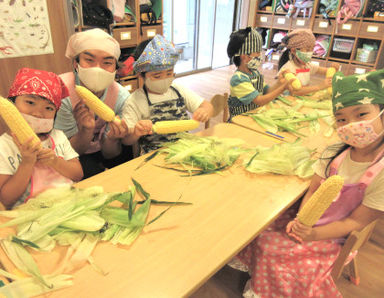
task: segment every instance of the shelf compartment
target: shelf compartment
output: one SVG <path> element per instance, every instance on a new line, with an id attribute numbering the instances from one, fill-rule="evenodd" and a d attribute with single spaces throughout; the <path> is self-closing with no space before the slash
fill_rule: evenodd
<path id="1" fill-rule="evenodd" d="M 377 38 L 378 39 L 383 36 L 384 32 L 384 24 L 380 23 L 370 22 L 362 22 L 359 32 L 359 37 Z"/>
<path id="2" fill-rule="evenodd" d="M 321 67 L 325 67 L 326 65 L 326 61 L 327 60 L 323 59 L 317 57 L 313 57 L 311 61 L 311 63 L 312 63 Z"/>
<path id="3" fill-rule="evenodd" d="M 353 21 L 349 21 L 343 24 L 337 24 L 336 30 L 335 31 L 335 35 L 352 36 L 352 37 L 356 35 L 356 32 L 358 32 L 359 25 L 359 21 L 357 21 L 351 20 Z"/>
<path id="4" fill-rule="evenodd" d="M 162 26 L 160 25 L 155 25 L 153 26 L 143 26 L 142 29 L 142 34 L 144 39 L 147 39 L 152 38 L 157 34 L 162 34 Z"/>
<path id="5" fill-rule="evenodd" d="M 314 22 L 313 31 L 313 33 L 326 34 L 331 34 L 336 20 L 332 19 L 329 20 L 331 24 L 329 24 L 328 20 L 327 20 L 320 18 L 316 18 Z"/>
<path id="6" fill-rule="evenodd" d="M 281 15 L 275 15 L 273 19 L 273 23 L 272 27 L 275 29 L 284 29 L 286 30 L 290 28 L 291 19 Z"/>
<path id="7" fill-rule="evenodd" d="M 350 66 L 349 64 L 348 74 L 363 74 L 367 72 L 368 72 L 374 68 L 368 66 L 362 65 L 357 65 L 351 64 Z"/>
<path id="8" fill-rule="evenodd" d="M 255 26 L 258 27 L 267 27 L 271 26 L 272 22 L 272 15 L 270 14 L 259 14 L 261 15 L 257 15 L 256 18 Z"/>
<path id="9" fill-rule="evenodd" d="M 292 31 L 294 29 L 304 29 L 309 28 L 310 22 L 310 18 L 306 18 L 298 17 L 299 18 L 292 19 L 291 27 Z"/>
<path id="10" fill-rule="evenodd" d="M 121 48 L 122 47 L 137 46 L 137 28 L 135 27 L 115 27 L 117 28 L 113 28 L 112 33 L 113 37 L 119 42 Z"/>

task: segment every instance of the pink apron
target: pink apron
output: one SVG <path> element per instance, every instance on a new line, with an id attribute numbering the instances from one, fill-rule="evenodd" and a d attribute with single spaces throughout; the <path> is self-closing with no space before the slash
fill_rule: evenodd
<path id="1" fill-rule="evenodd" d="M 25 200 L 25 202 L 47 189 L 56 187 L 60 185 L 67 184 L 72 184 L 73 181 L 65 177 L 59 173 L 55 170 L 48 166 L 40 165 L 35 165 L 33 169 L 32 175 L 30 183 L 30 192 L 29 196 Z M 50 149 L 55 150 L 55 143 L 52 137 L 49 137 L 52 145 Z"/>
<path id="2" fill-rule="evenodd" d="M 96 116 L 96 120 L 94 133 L 94 137 L 91 142 L 89 147 L 85 154 L 89 154 L 100 151 L 101 147 L 100 141 L 103 134 L 105 130 L 106 125 L 105 121 Z M 77 94 L 75 90 L 75 76 L 73 72 L 69 72 L 60 75 L 60 77 L 63 81 L 67 87 L 69 91 L 69 95 L 73 109 L 77 103 L 81 100 Z M 106 97 L 104 103 L 114 110 L 119 90 L 118 83 L 114 82 L 108 87 Z"/>
<path id="3" fill-rule="evenodd" d="M 342 297 L 337 288 L 330 274 L 341 248 L 341 239 L 306 242 L 299 244 L 293 241 L 285 234 L 286 224 L 296 216 L 296 210 L 289 209 L 272 224 L 268 229 L 263 232 L 236 257 L 248 268 L 251 274 L 250 291 L 264 297 L 272 297 L 276 296 L 289 297 Z M 362 202 L 366 188 L 384 167 L 384 159 L 376 161 L 383 156 L 380 155 L 366 171 L 358 183 L 344 185 L 339 196 L 331 205 L 315 225 L 322 225 L 347 217 Z M 348 152 L 348 148 L 332 162 L 329 175 L 334 175 Z"/>

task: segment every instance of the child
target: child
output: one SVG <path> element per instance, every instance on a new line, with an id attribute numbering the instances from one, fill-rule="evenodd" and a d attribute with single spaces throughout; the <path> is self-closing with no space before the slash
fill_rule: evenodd
<path id="1" fill-rule="evenodd" d="M 67 89 L 59 77 L 55 73 L 26 68 L 22 68 L 17 73 L 14 81 L 10 89 L 8 97 L 14 104 L 41 140 L 40 144 L 31 145 L 32 137 L 24 144 L 20 144 L 14 135 L 8 131 L 0 137 L 0 202 L 8 208 L 18 205 L 42 191 L 55 185 L 81 180 L 83 173 L 80 163 L 77 159 L 78 155 L 72 148 L 68 140 L 62 131 L 53 129 L 54 118 L 61 104 L 61 99 L 69 95 Z"/>
<path id="2" fill-rule="evenodd" d="M 258 69 L 261 63 L 262 39 L 260 34 L 254 29 L 247 27 L 247 28 L 236 31 L 231 34 L 229 43 L 227 49 L 227 53 L 237 67 L 236 71 L 232 77 L 230 83 L 230 96 L 228 100 L 228 104 L 230 115 L 230 119 L 235 116 L 256 108 L 269 102 L 274 99 L 287 88 L 288 83 L 281 75 L 279 81 L 273 86 L 269 88 L 264 82 L 264 78 Z"/>
<path id="3" fill-rule="evenodd" d="M 132 144 L 138 140 L 142 154 L 160 148 L 163 143 L 176 139 L 176 134 L 158 135 L 152 133 L 152 126 L 154 122 L 165 120 L 180 120 L 189 118 L 187 111 L 193 113 L 193 119 L 201 122 L 205 122 L 212 116 L 213 108 L 211 104 L 191 91 L 179 85 L 173 83 L 174 77 L 174 66 L 178 59 L 178 53 L 172 44 L 159 35 L 157 35 L 152 39 L 142 42 L 137 48 L 134 55 L 135 60 L 134 67 L 135 72 L 140 74 L 144 80 L 144 84 L 143 88 L 138 89 L 128 98 L 123 109 L 123 118 L 126 122 L 130 130 L 130 135 L 124 139 L 124 144 Z"/>
<path id="4" fill-rule="evenodd" d="M 326 211 L 314 227 L 307 227 L 292 219 L 295 215 L 295 210 L 291 209 L 282 216 L 239 254 L 235 259 L 252 272 L 252 277 L 244 294 L 247 297 L 273 297 L 341 297 L 330 275 L 333 264 L 339 254 L 343 240 L 351 231 L 359 230 L 384 214 L 384 120 L 383 109 L 384 99 L 383 95 L 384 70 L 361 75 L 345 76 L 339 72 L 333 77 L 333 108 L 337 123 L 337 131 L 344 144 L 335 145 L 327 149 L 315 165 L 315 173 L 309 188 L 301 203 L 302 207 L 314 192 L 327 177 L 337 174 L 343 177 L 345 182 L 339 196 Z"/>
<path id="5" fill-rule="evenodd" d="M 310 62 L 313 54 L 313 50 L 315 46 L 316 39 L 310 29 L 296 29 L 283 38 L 281 46 L 285 46 L 286 50 L 282 53 L 278 65 L 279 74 L 284 70 L 287 70 L 295 75 L 300 80 L 303 87 L 299 90 L 290 90 L 293 95 L 304 95 L 330 87 L 331 83 L 331 79 L 326 79 L 318 85 L 309 86 L 311 75 L 316 74 L 326 75 L 327 68 L 319 66 Z M 338 70 L 339 68 L 339 63 L 332 63 L 331 66 Z"/>

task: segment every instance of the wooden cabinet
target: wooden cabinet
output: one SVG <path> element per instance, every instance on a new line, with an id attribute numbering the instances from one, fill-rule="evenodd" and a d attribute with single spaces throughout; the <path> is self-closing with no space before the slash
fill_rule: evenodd
<path id="1" fill-rule="evenodd" d="M 335 17 L 331 17 L 325 20 L 319 12 L 319 8 L 320 0 L 315 0 L 312 13 L 309 18 L 307 10 L 306 17 L 302 11 L 296 18 L 288 17 L 285 11 L 280 7 L 279 11 L 274 8 L 269 6 L 259 9 L 259 4 L 263 0 L 258 0 L 256 6 L 256 12 L 254 22 L 254 26 L 266 29 L 271 33 L 267 40 L 265 49 L 267 50 L 272 46 L 276 49 L 276 45 L 272 36 L 280 31 L 290 32 L 289 31 L 300 28 L 311 29 L 317 38 L 321 35 L 328 38 L 329 44 L 327 51 L 323 56 L 314 57 L 313 61 L 321 66 L 329 66 L 332 62 L 336 62 L 340 63 L 342 71 L 346 74 L 363 73 L 372 69 L 384 68 L 384 19 L 378 19 L 364 16 L 372 0 L 365 1 L 361 17 L 356 17 L 350 18 L 345 24 L 338 24 Z M 277 51 L 269 55 L 270 61 L 275 65 L 280 54 Z M 344 4 L 344 0 L 340 0 L 337 11 Z M 278 1 L 274 1 L 271 3 L 278 3 Z M 370 49 L 363 48 L 364 46 L 369 48 Z"/>
<path id="2" fill-rule="evenodd" d="M 158 19 L 153 23 L 148 24 L 148 15 L 140 15 L 140 0 L 127 0 L 125 5 L 128 5 L 132 13 L 133 14 L 126 14 L 123 20 L 110 25 L 109 32 L 120 44 L 121 51 L 120 62 L 125 61 L 134 51 L 137 46 L 143 41 L 153 37 L 157 34 L 163 34 L 162 12 Z M 140 87 L 143 81 L 136 75 L 130 73 L 125 76 L 117 76 L 117 81 L 131 92 Z M 86 0 L 78 0 L 77 3 L 78 3 L 79 21 L 76 27 L 77 32 L 93 28 L 94 27 L 84 26 L 82 16 L 82 1 L 88 1 Z M 96 0 L 92 2 L 97 2 L 106 7 L 111 7 L 110 0 Z"/>

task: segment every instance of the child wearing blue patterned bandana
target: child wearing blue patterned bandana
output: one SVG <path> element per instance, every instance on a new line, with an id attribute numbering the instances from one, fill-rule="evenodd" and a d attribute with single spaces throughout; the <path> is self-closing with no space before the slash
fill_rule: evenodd
<path id="1" fill-rule="evenodd" d="M 123 111 L 123 118 L 126 122 L 130 132 L 123 142 L 128 145 L 138 141 L 141 153 L 143 154 L 159 148 L 165 143 L 177 139 L 176 134 L 159 135 L 152 133 L 152 126 L 156 121 L 189 119 L 188 112 L 192 113 L 193 119 L 202 122 L 206 122 L 212 116 L 213 110 L 212 105 L 196 94 L 186 88 L 174 83 L 174 67 L 179 57 L 174 45 L 166 40 L 161 35 L 156 35 L 154 38 L 143 42 L 138 46 L 134 54 L 135 62 L 133 67 L 135 72 L 140 74 L 144 80 L 144 87 L 136 90 L 131 95 L 126 102 Z"/>
<path id="2" fill-rule="evenodd" d="M 247 28 L 236 31 L 231 34 L 229 43 L 227 49 L 227 53 L 237 67 L 236 71 L 232 77 L 230 83 L 230 96 L 228 101 L 228 105 L 230 114 L 230 119 L 235 116 L 256 108 L 266 104 L 274 99 L 285 90 L 288 89 L 288 82 L 280 75 L 279 80 L 275 85 L 268 87 L 264 82 L 264 77 L 258 69 L 261 63 L 262 39 L 261 35 L 254 28 L 248 27 Z"/>

